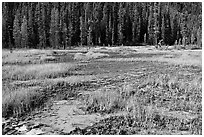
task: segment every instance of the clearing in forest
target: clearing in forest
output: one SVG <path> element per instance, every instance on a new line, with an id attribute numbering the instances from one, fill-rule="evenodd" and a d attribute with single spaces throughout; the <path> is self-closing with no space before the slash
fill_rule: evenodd
<path id="1" fill-rule="evenodd" d="M 77 48 L 69 50 L 14 50 L 12 54 L 7 50 L 2 50 L 2 111 L 3 119 L 2 124 L 3 130 L 3 134 L 41 134 L 45 135 L 52 134 L 102 134 L 104 135 L 129 134 L 202 134 L 202 50 L 159 50 L 149 46 L 145 47 L 125 47 L 97 47 L 88 49 L 84 48 Z"/>

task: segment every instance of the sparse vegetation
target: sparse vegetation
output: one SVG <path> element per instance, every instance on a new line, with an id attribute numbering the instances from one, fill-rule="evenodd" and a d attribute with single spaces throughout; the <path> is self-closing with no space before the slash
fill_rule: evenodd
<path id="1" fill-rule="evenodd" d="M 201 98 L 202 94 L 201 83 L 201 78 L 194 78 L 191 82 L 187 81 L 180 81 L 177 75 L 172 76 L 164 74 L 165 75 L 161 75 L 150 77 L 142 84 L 135 86 L 139 88 L 134 89 L 129 85 L 125 85 L 121 88 L 112 87 L 103 89 L 101 90 L 95 91 L 89 95 L 87 102 L 87 107 L 88 111 L 94 113 L 98 112 L 103 113 L 112 113 L 118 111 L 126 111 L 125 115 L 119 116 L 111 117 L 84 129 L 77 129 L 71 132 L 71 134 L 165 134 L 160 131 L 164 131 L 166 134 L 183 134 L 177 131 L 186 131 L 190 134 L 202 134 L 202 109 Z M 155 133 L 154 133 L 152 129 L 156 129 Z M 173 133 L 169 132 L 173 130 Z"/>
<path id="2" fill-rule="evenodd" d="M 2 2 L 2 9 L 2 131 L 3 135 L 45 135 L 54 134 L 71 135 L 75 134 L 90 135 L 106 135 L 155 134 L 168 135 L 173 134 L 202 135 L 202 27 L 202 2 L 91 2 Z"/>
<path id="3" fill-rule="evenodd" d="M 176 50 L 170 51 L 158 51 L 143 48 L 135 50 L 130 48 L 120 47 L 122 49 L 128 49 L 124 55 L 124 50 L 109 48 L 104 48 L 101 52 L 110 55 L 101 59 L 93 59 L 86 62 L 76 61 L 70 61 L 70 57 L 66 58 L 64 55 L 71 51 L 56 51 L 54 53 L 43 51 L 43 57 L 49 57 L 51 53 L 53 57 L 58 57 L 59 64 L 52 61 L 37 63 L 30 59 L 31 63 L 24 62 L 23 59 L 27 57 L 15 58 L 2 65 L 2 111 L 3 117 L 8 118 L 14 116 L 19 118 L 24 115 L 25 118 L 29 112 L 41 110 L 45 105 L 51 105 L 54 100 L 66 100 L 73 99 L 82 102 L 84 114 L 100 114 L 109 116 L 98 122 L 84 128 L 77 128 L 69 133 L 61 133 L 64 134 L 202 134 L 202 79 L 201 75 L 202 71 L 200 63 L 201 57 L 200 52 L 194 51 L 189 51 L 181 52 Z M 7 58 L 11 58 L 12 54 L 3 53 L 3 60 Z M 29 57 L 36 56 L 38 51 L 29 52 Z M 184 63 L 189 59 L 191 63 Z M 100 54 L 100 49 L 96 49 Z M 72 52 L 77 54 L 77 50 Z M 193 61 L 199 59 L 197 63 Z"/>

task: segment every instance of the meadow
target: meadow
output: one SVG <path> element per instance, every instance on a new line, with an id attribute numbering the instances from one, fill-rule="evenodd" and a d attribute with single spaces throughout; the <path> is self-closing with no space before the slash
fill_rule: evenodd
<path id="1" fill-rule="evenodd" d="M 3 48 L 2 55 L 2 98 L 3 134 L 25 134 L 32 130 L 26 123 L 27 131 L 19 131 L 17 126 L 11 126 L 13 119 L 24 119 L 31 117 L 26 122 L 52 121 L 43 123 L 53 128 L 57 128 L 55 133 L 47 130 L 43 130 L 43 134 L 92 134 L 114 135 L 119 134 L 125 135 L 136 134 L 160 134 L 164 135 L 171 134 L 202 134 L 202 50 L 186 50 L 171 48 L 167 49 L 156 49 L 150 46 L 144 47 L 108 47 L 76 48 L 68 50 L 14 50 L 12 54 L 7 50 Z M 94 119 L 96 114 L 98 119 L 90 123 L 86 123 L 82 126 L 77 126 L 68 119 L 64 118 L 65 124 L 59 119 L 65 115 L 71 115 L 73 120 L 82 118 L 82 114 L 70 114 L 71 107 L 65 103 L 59 106 L 59 101 L 71 102 L 76 111 L 83 111 L 83 117 Z M 53 123 L 56 118 L 59 124 Z M 53 118 L 49 117 L 52 110 Z M 78 106 L 76 102 L 80 102 Z"/>

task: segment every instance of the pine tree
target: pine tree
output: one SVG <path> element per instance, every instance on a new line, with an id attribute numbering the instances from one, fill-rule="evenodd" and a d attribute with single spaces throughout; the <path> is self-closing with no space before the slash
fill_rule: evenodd
<path id="1" fill-rule="evenodd" d="M 182 39 L 182 43 L 185 48 L 188 34 L 187 21 L 187 12 L 185 12 L 185 13 L 181 15 L 181 33 L 183 38 Z"/>
<path id="2" fill-rule="evenodd" d="M 112 33 L 111 35 L 112 31 L 112 23 L 111 19 L 112 21 L 111 13 L 109 13 L 109 17 L 108 26 L 108 37 L 107 41 L 108 39 L 108 44 L 111 45 L 112 45 Z"/>
<path id="3" fill-rule="evenodd" d="M 21 25 L 21 47 L 26 48 L 28 47 L 28 37 L 27 24 L 27 20 L 25 16 L 23 17 L 23 21 Z"/>
<path id="4" fill-rule="evenodd" d="M 172 38 L 174 42 L 175 41 L 177 40 L 178 42 L 179 36 L 179 28 L 178 23 L 177 19 L 178 21 L 177 16 L 176 14 L 172 20 L 173 20 L 172 34 L 173 34 Z"/>
<path id="5" fill-rule="evenodd" d="M 124 19 L 123 21 L 124 18 L 124 14 L 123 3 L 120 3 L 119 7 L 118 16 L 119 17 L 118 20 L 118 39 L 119 41 L 117 42 L 121 45 L 123 45 L 123 41 L 124 37 L 123 33 L 124 25 Z"/>
<path id="6" fill-rule="evenodd" d="M 162 19 L 162 24 L 161 28 L 162 34 L 161 32 L 161 37 L 165 43 L 166 41 L 166 36 L 165 23 L 166 23 L 165 20 L 165 16 L 163 14 Z"/>
<path id="7" fill-rule="evenodd" d="M 113 13 L 112 17 L 113 15 L 113 20 L 112 35 L 112 45 L 118 44 L 117 43 L 117 27 L 118 13 L 117 15 L 118 9 L 118 3 L 113 3 L 112 10 L 112 15 Z"/>
<path id="8" fill-rule="evenodd" d="M 12 37 L 13 31 L 13 22 L 14 18 L 13 17 L 14 3 L 10 2 L 5 2 L 3 3 L 2 4 L 2 11 L 3 9 L 2 15 L 3 19 L 2 17 L 2 24 L 3 28 L 2 29 L 2 44 L 3 48 L 8 48 L 12 49 L 13 45 L 13 35 Z"/>
<path id="9" fill-rule="evenodd" d="M 69 21 L 68 34 L 68 43 L 70 49 L 72 45 L 72 43 L 73 31 L 73 27 L 71 21 Z"/>
<path id="10" fill-rule="evenodd" d="M 55 38 L 55 46 L 53 47 L 58 48 L 60 47 L 60 37 L 59 32 L 60 34 L 59 20 L 60 22 L 59 17 L 59 11 L 56 7 L 55 12 L 55 36 L 54 34 Z"/>
<path id="11" fill-rule="evenodd" d="M 34 26 L 34 24 L 33 20 L 34 22 L 33 11 L 33 3 L 31 3 L 31 7 L 30 7 L 28 15 L 29 15 L 28 18 L 29 18 L 28 21 L 28 47 L 31 47 L 29 48 L 33 47 L 32 48 L 35 47 L 34 43 L 35 45 L 34 40 L 35 42 Z"/>
<path id="12" fill-rule="evenodd" d="M 163 14 L 162 23 L 162 38 L 163 40 L 166 45 L 170 45 L 174 44 L 172 41 L 172 32 L 171 34 L 172 31 L 171 30 L 170 19 L 168 5 L 167 7 L 167 11 Z"/>
<path id="13" fill-rule="evenodd" d="M 102 22 L 103 16 L 103 3 L 99 3 L 95 2 L 93 6 L 93 25 L 94 23 L 93 32 L 94 36 L 95 36 L 93 40 L 96 45 L 101 45 L 102 30 L 101 26 L 102 27 L 103 20 Z"/>
<path id="14" fill-rule="evenodd" d="M 7 4 L 8 3 L 2 2 L 2 48 L 8 48 L 8 34 L 9 36 L 8 29 L 8 15 L 9 17 L 8 10 L 9 10 Z"/>
<path id="15" fill-rule="evenodd" d="M 158 44 L 159 34 L 160 33 L 159 30 L 159 12 L 160 6 L 159 8 L 159 3 L 155 2 L 154 3 L 154 45 L 157 45 Z"/>
<path id="16" fill-rule="evenodd" d="M 93 23 L 90 19 L 88 22 L 90 23 L 88 23 L 89 25 L 88 34 L 87 43 L 89 47 L 93 45 L 93 40 L 92 33 L 93 27 Z"/>
<path id="17" fill-rule="evenodd" d="M 202 45 L 202 29 L 199 27 L 197 31 L 197 43 L 198 47 L 200 47 L 201 49 Z"/>
<path id="18" fill-rule="evenodd" d="M 18 11 L 15 16 L 13 30 L 13 35 L 15 43 L 15 47 L 18 48 L 22 47 L 21 46 L 21 26 L 19 16 L 19 11 Z"/>
<path id="19" fill-rule="evenodd" d="M 53 8 L 51 12 L 51 17 L 50 30 L 50 43 L 52 48 L 54 48 L 56 44 L 55 43 L 55 8 Z"/>
<path id="20" fill-rule="evenodd" d="M 34 27 L 35 41 L 34 39 L 35 44 L 34 44 L 38 49 L 39 47 L 40 37 L 39 39 L 40 35 L 40 31 L 39 33 L 40 27 L 41 24 L 39 23 L 41 22 L 40 17 L 41 13 L 40 12 L 40 5 L 39 1 L 36 5 L 35 9 L 34 18 Z"/>
<path id="21" fill-rule="evenodd" d="M 85 33 L 86 30 L 85 25 L 85 21 L 83 20 L 85 20 L 83 16 L 81 16 L 80 19 L 80 30 L 81 32 L 80 33 L 81 45 L 84 45 L 86 42 L 86 31 Z"/>
<path id="22" fill-rule="evenodd" d="M 109 6 L 108 8 L 108 3 L 105 3 L 103 9 L 103 23 L 105 26 L 105 45 L 108 45 L 109 43 L 109 8 L 108 10 Z"/>
<path id="23" fill-rule="evenodd" d="M 170 16 L 168 11 L 167 17 L 166 28 L 166 33 L 167 37 L 166 35 L 167 39 L 166 44 L 170 45 L 174 44 L 172 42 L 172 33 L 170 21 Z"/>
<path id="24" fill-rule="evenodd" d="M 78 45 L 80 42 L 80 17 L 79 19 L 80 15 L 79 12 L 80 10 L 79 3 L 73 3 L 72 6 L 71 18 L 72 24 L 72 28 L 73 34 L 72 38 L 73 36 L 72 42 L 76 45 Z"/>
<path id="25" fill-rule="evenodd" d="M 151 45 L 154 44 L 154 24 L 155 20 L 154 22 L 153 11 L 153 7 L 152 2 L 149 8 L 149 12 L 148 25 L 148 38 L 147 36 L 148 40 L 147 42 L 149 42 L 147 43 Z"/>
<path id="26" fill-rule="evenodd" d="M 58 48 L 62 46 L 65 48 L 72 45 L 77 45 L 79 42 L 82 45 L 94 44 L 98 45 L 119 44 L 138 43 L 145 42 L 148 44 L 157 44 L 159 39 L 164 39 L 164 42 L 169 45 L 174 44 L 176 40 L 184 44 L 198 44 L 201 48 L 202 42 L 201 38 L 202 30 L 202 3 L 163 3 L 159 2 L 149 3 L 95 3 L 88 2 L 84 3 L 44 3 L 40 2 L 36 3 L 29 3 L 25 2 L 19 3 L 12 3 L 4 2 L 2 5 L 2 47 L 5 48 L 13 47 L 14 42 L 16 47 L 45 48 L 49 46 L 53 48 Z M 91 27 L 88 21 L 93 22 Z"/>
<path id="27" fill-rule="evenodd" d="M 45 24 L 46 17 L 44 16 L 46 16 L 45 9 L 46 8 L 43 2 L 40 7 L 40 13 L 38 17 L 38 25 L 39 39 L 39 47 L 41 48 L 45 48 L 47 44 L 46 43 L 46 31 L 45 33 L 46 29 Z"/>
<path id="28" fill-rule="evenodd" d="M 64 43 L 63 41 L 64 45 L 64 49 L 66 49 L 67 46 L 68 48 L 68 39 L 69 39 L 68 35 L 68 31 L 66 23 L 64 23 L 63 26 L 63 39 Z"/>
<path id="29" fill-rule="evenodd" d="M 132 42 L 135 42 L 140 40 L 141 26 L 141 15 L 139 13 L 139 9 L 141 5 L 138 5 L 138 3 L 134 3 L 133 6 L 131 3 L 132 7 L 130 10 L 130 14 L 132 25 Z"/>

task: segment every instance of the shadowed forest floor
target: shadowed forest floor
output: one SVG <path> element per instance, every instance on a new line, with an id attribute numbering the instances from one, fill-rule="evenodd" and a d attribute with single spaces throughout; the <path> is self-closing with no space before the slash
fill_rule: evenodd
<path id="1" fill-rule="evenodd" d="M 84 48 L 76 48 L 69 50 L 15 50 L 11 53 L 7 50 L 2 50 L 2 112 L 3 118 L 2 120 L 3 134 L 17 134 L 36 135 L 61 134 L 65 135 L 70 134 L 101 134 L 105 135 L 128 134 L 160 134 L 164 135 L 169 134 L 202 134 L 202 50 L 176 50 L 172 48 L 169 50 L 159 50 L 152 47 L 125 47 L 97 47 L 88 49 Z"/>

